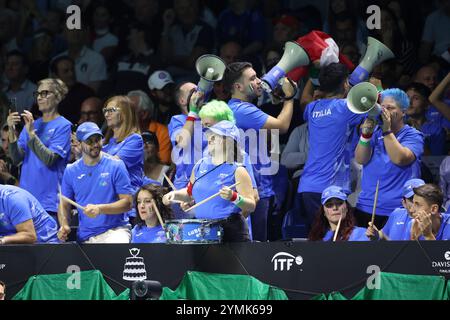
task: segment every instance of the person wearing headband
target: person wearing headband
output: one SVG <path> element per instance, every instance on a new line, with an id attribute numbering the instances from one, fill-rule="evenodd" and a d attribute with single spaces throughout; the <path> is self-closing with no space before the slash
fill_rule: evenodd
<path id="1" fill-rule="evenodd" d="M 207 132 L 208 148 L 209 156 L 202 159 L 194 166 L 188 186 L 183 189 L 170 192 L 163 197 L 164 204 L 169 205 L 172 200 L 184 201 L 182 207 L 186 209 L 194 204 L 198 203 L 219 192 L 220 196 L 214 198 L 200 205 L 195 208 L 195 218 L 200 219 L 217 220 L 223 229 L 223 242 L 238 242 L 249 241 L 249 230 L 244 215 L 254 211 L 256 205 L 250 176 L 242 163 L 242 158 L 238 145 L 240 137 L 239 131 L 233 122 L 224 120 L 209 127 Z"/>
<path id="2" fill-rule="evenodd" d="M 324 190 L 321 196 L 321 206 L 318 211 L 309 235 L 309 240 L 314 241 L 334 241 L 336 231 L 337 232 L 336 241 L 367 241 L 369 240 L 365 234 L 366 230 L 365 228 L 361 228 L 356 226 L 353 213 L 354 209 L 350 205 L 347 200 L 347 195 L 340 186 L 330 186 Z"/>

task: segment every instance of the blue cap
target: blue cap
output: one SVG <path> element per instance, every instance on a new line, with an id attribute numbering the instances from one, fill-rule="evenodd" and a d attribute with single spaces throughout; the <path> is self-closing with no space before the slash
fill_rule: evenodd
<path id="1" fill-rule="evenodd" d="M 322 192 L 321 201 L 322 205 L 326 203 L 329 199 L 336 198 L 346 201 L 347 200 L 347 196 L 346 193 L 344 193 L 341 187 L 335 186 L 331 186 L 327 188 Z"/>
<path id="2" fill-rule="evenodd" d="M 77 128 L 76 135 L 77 139 L 81 142 L 83 142 L 93 135 L 97 134 L 103 137 L 103 135 L 97 124 L 96 124 L 92 122 L 84 122 Z"/>
<path id="3" fill-rule="evenodd" d="M 233 122 L 225 120 L 219 122 L 208 128 L 208 130 L 209 130 L 218 135 L 223 136 L 230 137 L 233 139 L 237 142 L 239 142 L 240 136 L 239 130 Z"/>
<path id="4" fill-rule="evenodd" d="M 421 179 L 410 179 L 404 184 L 402 192 L 402 196 L 405 198 L 411 198 L 414 194 L 414 188 L 419 187 L 425 184 L 425 182 Z"/>

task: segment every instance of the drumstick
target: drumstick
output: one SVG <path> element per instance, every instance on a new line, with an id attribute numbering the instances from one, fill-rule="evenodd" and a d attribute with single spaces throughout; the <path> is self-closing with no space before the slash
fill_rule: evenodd
<path id="1" fill-rule="evenodd" d="M 220 195 L 220 191 L 203 200 L 191 207 L 184 211 L 187 212 L 203 204 Z M 232 188 L 240 184 L 240 182 L 238 182 L 234 184 L 228 187 L 228 188 Z"/>
<path id="2" fill-rule="evenodd" d="M 152 199 L 152 204 L 159 221 L 161 226 L 162 226 L 164 230 L 165 229 L 165 225 L 160 214 L 159 209 L 158 209 L 154 199 Z"/>
<path id="3" fill-rule="evenodd" d="M 335 242 L 337 238 L 337 237 L 340 227 L 342 217 L 342 213 L 338 222 L 338 225 L 337 225 L 333 239 L 333 242 Z"/>
<path id="4" fill-rule="evenodd" d="M 168 184 L 169 184 L 173 191 L 176 191 L 177 190 L 173 183 L 172 182 L 167 176 L 164 172 L 164 177 L 166 180 Z"/>
<path id="5" fill-rule="evenodd" d="M 86 208 L 78 204 L 74 201 L 66 197 L 60 193 L 60 198 L 78 208 L 84 211 L 85 209 Z"/>
<path id="6" fill-rule="evenodd" d="M 379 181 L 378 179 L 377 183 L 375 195 L 373 207 L 372 217 L 371 218 L 372 225 L 373 227 L 375 216 L 376 208 L 378 195 L 379 187 Z"/>

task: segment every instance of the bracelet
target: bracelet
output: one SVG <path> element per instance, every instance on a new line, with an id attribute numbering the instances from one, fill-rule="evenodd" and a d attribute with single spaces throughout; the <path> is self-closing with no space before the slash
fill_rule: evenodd
<path id="1" fill-rule="evenodd" d="M 361 138 L 358 143 L 358 144 L 366 147 L 370 147 L 370 143 L 362 140 Z"/>
<path id="2" fill-rule="evenodd" d="M 367 140 L 371 140 L 373 133 L 367 134 L 362 133 L 361 136 L 363 138 Z"/>
<path id="3" fill-rule="evenodd" d="M 197 112 L 191 110 L 190 112 L 189 110 L 188 117 L 192 117 L 193 118 L 198 119 L 199 117 Z"/>
<path id="4" fill-rule="evenodd" d="M 234 203 L 238 198 L 239 195 L 238 194 L 236 191 L 233 191 L 232 195 L 230 199 L 230 201 Z"/>
<path id="5" fill-rule="evenodd" d="M 192 197 L 192 193 L 193 185 L 189 180 L 189 182 L 187 186 L 187 191 L 188 195 Z"/>
<path id="6" fill-rule="evenodd" d="M 233 202 L 234 205 L 238 207 L 239 207 L 243 204 L 244 200 L 244 198 L 240 195 L 238 195 L 236 200 L 234 201 Z"/>
<path id="7" fill-rule="evenodd" d="M 392 133 L 392 131 L 390 130 L 387 131 L 382 133 L 382 136 L 386 136 Z"/>

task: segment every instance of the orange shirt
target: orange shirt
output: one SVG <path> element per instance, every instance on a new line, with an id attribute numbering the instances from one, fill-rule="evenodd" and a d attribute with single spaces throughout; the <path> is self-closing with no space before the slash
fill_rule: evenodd
<path id="1" fill-rule="evenodd" d="M 151 121 L 149 125 L 148 130 L 155 133 L 157 137 L 159 145 L 159 155 L 161 162 L 170 165 L 171 163 L 171 153 L 172 147 L 167 126 L 157 122 Z"/>

